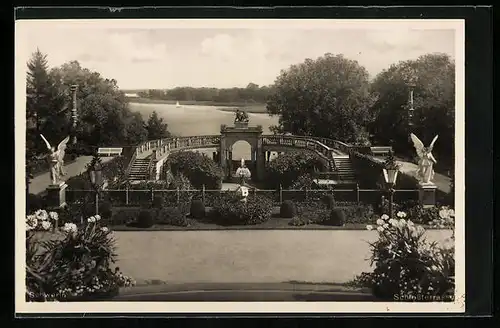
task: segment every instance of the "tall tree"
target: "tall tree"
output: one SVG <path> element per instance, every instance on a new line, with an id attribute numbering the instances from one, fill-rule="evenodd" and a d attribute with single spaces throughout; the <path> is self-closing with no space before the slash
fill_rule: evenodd
<path id="1" fill-rule="evenodd" d="M 113 79 L 108 79 L 101 76 L 98 72 L 94 72 L 80 66 L 77 61 L 73 61 L 52 69 L 50 73 L 54 80 L 59 81 L 58 87 L 63 90 L 68 90 L 72 84 L 78 85 L 77 97 L 78 105 L 78 114 L 77 135 L 80 143 L 92 146 L 98 146 L 123 145 L 130 141 L 130 129 L 127 125 L 132 125 L 133 129 L 138 129 L 139 125 L 144 131 L 134 131 L 133 138 L 136 142 L 144 140 L 136 140 L 145 136 L 144 121 L 137 115 L 133 115 L 128 106 L 128 102 L 123 92 L 118 89 L 117 81 Z"/>
<path id="2" fill-rule="evenodd" d="M 372 103 L 372 99 L 369 89 L 369 76 L 367 71 L 355 61 L 347 59 L 342 55 L 333 55 L 329 53 L 315 60 L 307 59 L 302 63 L 293 65 L 278 76 L 273 87 L 273 91 L 267 104 L 267 109 L 270 114 L 279 116 L 279 127 L 281 131 L 301 135 L 313 135 L 330 138 L 353 143 L 366 143 L 368 139 L 365 127 L 372 119 L 369 109 Z"/>
<path id="3" fill-rule="evenodd" d="M 168 127 L 167 123 L 164 123 L 163 118 L 159 117 L 157 112 L 153 111 L 148 120 L 146 128 L 148 133 L 148 140 L 154 140 L 159 139 L 166 138 L 170 136 L 170 134 L 167 129 Z"/>
<path id="4" fill-rule="evenodd" d="M 26 80 L 26 103 L 27 125 L 27 147 L 30 151 L 39 152 L 44 150 L 43 144 L 39 136 L 40 132 L 50 140 L 61 138 L 68 131 L 69 117 L 64 111 L 64 107 L 66 102 L 65 95 L 59 92 L 55 81 L 49 73 L 47 56 L 38 49 L 32 55 L 31 59 L 27 63 L 28 70 Z"/>
<path id="5" fill-rule="evenodd" d="M 376 118 L 371 127 L 375 142 L 379 144 L 391 144 L 397 152 L 412 155 L 416 154 L 409 138 L 409 133 L 414 132 L 426 144 L 430 143 L 435 135 L 440 134 L 434 149 L 439 163 L 448 162 L 450 165 L 453 159 L 454 141 L 455 101 L 455 65 L 452 59 L 446 54 L 427 54 L 415 60 L 404 61 L 393 65 L 379 74 L 372 83 L 372 92 L 378 98 L 372 108 Z M 409 124 L 408 112 L 410 88 L 413 88 L 414 109 L 413 128 Z"/>

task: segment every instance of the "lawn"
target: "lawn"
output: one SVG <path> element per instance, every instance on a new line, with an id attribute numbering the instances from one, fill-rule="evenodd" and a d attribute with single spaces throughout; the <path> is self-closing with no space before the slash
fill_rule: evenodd
<path id="1" fill-rule="evenodd" d="M 323 283 L 345 283 L 361 272 L 370 269 L 367 259 L 370 254 L 368 242 L 376 239 L 377 233 L 373 231 L 359 230 L 342 231 L 338 230 L 253 230 L 225 231 L 113 231 L 117 241 L 118 265 L 124 274 L 134 277 L 139 284 L 154 280 L 168 283 L 203 282 L 225 283 L 240 282 L 253 283 L 268 282 L 266 283 L 297 281 Z M 428 240 L 441 241 L 450 236 L 450 230 L 431 230 L 427 232 Z"/>

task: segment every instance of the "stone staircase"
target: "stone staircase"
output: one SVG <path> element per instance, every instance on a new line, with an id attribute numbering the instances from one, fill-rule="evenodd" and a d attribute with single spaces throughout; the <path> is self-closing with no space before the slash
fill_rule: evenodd
<path id="1" fill-rule="evenodd" d="M 352 163 L 348 155 L 343 155 L 345 156 L 334 156 L 334 162 L 338 172 L 338 177 L 341 181 L 346 182 L 356 182 L 357 178 L 356 173 L 352 165 Z"/>
<path id="2" fill-rule="evenodd" d="M 134 181 L 149 180 L 149 175 L 148 168 L 150 160 L 149 158 L 137 158 L 132 165 L 129 173 L 128 178 L 130 181 Z"/>

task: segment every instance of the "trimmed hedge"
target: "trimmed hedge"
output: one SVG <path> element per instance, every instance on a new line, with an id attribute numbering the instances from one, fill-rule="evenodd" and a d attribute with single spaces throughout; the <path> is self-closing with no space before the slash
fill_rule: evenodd
<path id="1" fill-rule="evenodd" d="M 298 203 L 297 205 L 299 217 L 305 220 L 309 220 L 314 223 L 321 224 L 327 224 L 330 219 L 330 214 L 333 209 L 339 209 L 343 211 L 345 215 L 345 223 L 356 223 L 367 224 L 375 222 L 378 217 L 375 212 L 372 205 L 366 204 L 359 204 L 355 202 L 336 202 L 334 208 L 330 208 L 324 203 Z"/>
<path id="2" fill-rule="evenodd" d="M 345 224 L 346 220 L 346 216 L 344 211 L 340 208 L 334 208 L 330 213 L 330 219 L 328 223 L 335 226 L 342 226 Z"/>
<path id="3" fill-rule="evenodd" d="M 201 219 L 205 217 L 206 215 L 206 209 L 204 203 L 200 200 L 193 200 L 191 203 L 190 212 L 190 216 L 195 219 Z"/>
<path id="4" fill-rule="evenodd" d="M 186 217 L 178 208 L 174 207 L 167 207 L 162 209 L 161 209 L 156 212 L 155 222 L 159 224 L 178 226 L 182 226 L 185 227 L 189 225 L 189 223 Z"/>
<path id="5" fill-rule="evenodd" d="M 292 201 L 288 200 L 286 200 L 281 204 L 280 211 L 280 217 L 285 218 L 292 218 L 296 216 L 297 214 L 296 206 L 295 205 Z"/>
<path id="6" fill-rule="evenodd" d="M 154 224 L 154 220 L 152 211 L 148 210 L 141 210 L 134 225 L 140 228 L 149 228 L 153 226 Z"/>

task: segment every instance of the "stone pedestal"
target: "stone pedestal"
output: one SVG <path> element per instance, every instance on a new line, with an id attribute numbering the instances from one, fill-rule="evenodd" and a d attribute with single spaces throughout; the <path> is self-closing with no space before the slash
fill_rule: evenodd
<path id="1" fill-rule="evenodd" d="M 235 129 L 236 128 L 248 128 L 248 122 L 234 122 Z"/>
<path id="2" fill-rule="evenodd" d="M 66 204 L 66 191 L 65 191 L 68 186 L 65 182 L 60 182 L 60 184 L 56 185 L 49 185 L 46 190 L 47 190 L 47 209 L 51 210 L 56 209 L 63 208 Z"/>
<path id="3" fill-rule="evenodd" d="M 437 187 L 435 184 L 431 183 L 420 183 L 419 186 L 419 204 L 425 208 L 434 207 L 436 204 L 436 191 Z"/>

